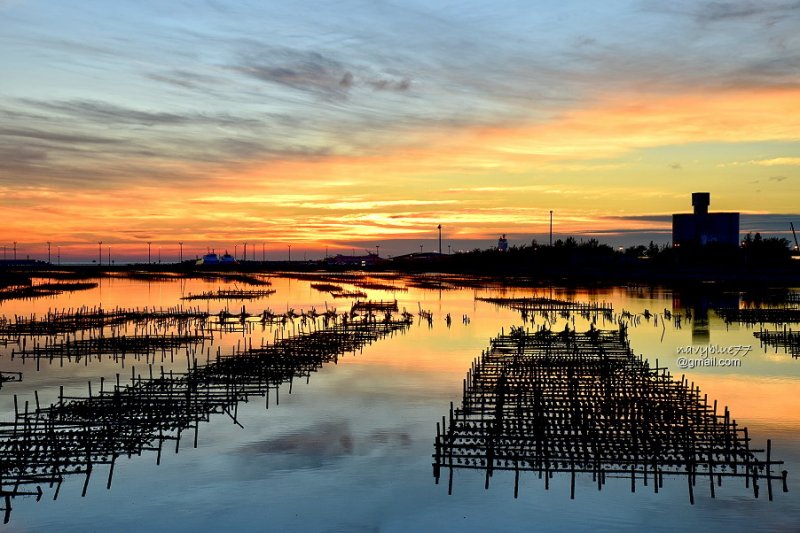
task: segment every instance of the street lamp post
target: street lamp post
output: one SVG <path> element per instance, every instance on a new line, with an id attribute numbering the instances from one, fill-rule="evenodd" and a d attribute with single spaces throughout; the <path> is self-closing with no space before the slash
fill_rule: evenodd
<path id="1" fill-rule="evenodd" d="M 243 247 L 244 245 L 244 256 L 243 260 L 246 261 L 247 261 L 247 242 L 244 242 Z"/>
<path id="2" fill-rule="evenodd" d="M 379 251 L 380 245 L 376 245 L 376 257 L 379 257 Z"/>
<path id="3" fill-rule="evenodd" d="M 179 242 L 180 249 L 179 262 L 182 263 L 183 261 L 183 253 L 182 249 L 183 245 L 183 242 Z"/>
<path id="4" fill-rule="evenodd" d="M 442 227 L 440 223 L 438 226 L 439 251 L 440 256 L 442 253 L 442 238 L 441 233 Z"/>
<path id="5" fill-rule="evenodd" d="M 147 242 L 148 246 L 148 264 L 150 264 L 152 263 L 151 258 L 151 241 L 149 241 Z"/>
<path id="6" fill-rule="evenodd" d="M 291 262 L 291 249 L 292 245 L 290 244 L 288 244 L 288 261 Z"/>
<path id="7" fill-rule="evenodd" d="M 49 241 L 47 242 L 48 248 L 48 264 L 51 264 L 51 242 Z"/>
<path id="8" fill-rule="evenodd" d="M 101 250 L 102 241 L 99 241 L 98 244 L 98 266 L 101 266 L 102 264 L 102 248 Z"/>

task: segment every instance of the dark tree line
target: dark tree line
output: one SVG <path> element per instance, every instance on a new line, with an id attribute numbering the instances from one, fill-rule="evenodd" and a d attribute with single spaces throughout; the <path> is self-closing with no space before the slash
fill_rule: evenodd
<path id="1" fill-rule="evenodd" d="M 741 246 L 735 246 L 710 243 L 704 246 L 690 246 L 674 247 L 668 244 L 659 245 L 652 241 L 647 245 L 638 245 L 616 249 L 593 238 L 579 241 L 573 237 L 556 240 L 552 246 L 539 244 L 535 239 L 528 245 L 512 245 L 505 251 L 494 249 L 475 249 L 469 252 L 443 256 L 432 262 L 418 263 L 395 263 L 393 268 L 410 271 L 441 271 L 483 274 L 586 279 L 665 279 L 698 272 L 730 276 L 739 273 L 765 272 L 775 269 L 798 270 L 800 262 L 791 260 L 790 242 L 782 238 L 765 238 L 757 233 L 747 235 Z"/>

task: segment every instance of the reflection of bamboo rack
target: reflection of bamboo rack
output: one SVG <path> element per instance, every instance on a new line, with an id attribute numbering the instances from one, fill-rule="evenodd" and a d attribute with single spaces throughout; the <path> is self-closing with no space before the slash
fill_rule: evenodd
<path id="1" fill-rule="evenodd" d="M 449 489 L 452 493 L 453 471 L 457 469 L 484 470 L 486 488 L 495 470 L 514 471 L 515 497 L 519 489 L 520 472 L 534 471 L 548 488 L 554 472 L 571 474 L 571 495 L 574 499 L 576 474 L 590 474 L 600 490 L 608 477 L 628 477 L 633 492 L 639 479 L 657 491 L 663 486 L 663 476 L 687 476 L 690 502 L 694 503 L 694 486 L 705 478 L 713 498 L 724 477 L 739 477 L 759 495 L 759 480 L 765 478 L 770 501 L 774 479 L 781 478 L 786 492 L 786 471 L 775 473 L 772 468 L 783 463 L 771 459 L 771 443 L 767 440 L 766 459 L 759 459 L 756 454 L 762 451 L 751 449 L 747 428 L 739 427 L 725 407 L 723 414 L 718 414 L 716 402 L 711 407 L 698 389 L 683 377 L 677 382 L 665 368 L 652 367 L 631 352 L 624 332 L 591 330 L 587 333 L 539 331 L 535 333 L 514 329 L 510 335 L 502 335 L 492 341 L 490 349 L 474 362 L 464 382 L 462 407 L 450 410 L 449 420 L 438 423 L 433 466 L 437 484 L 443 467 L 449 469 Z"/>
<path id="2" fill-rule="evenodd" d="M 763 347 L 772 346 L 776 348 L 782 348 L 791 355 L 796 358 L 800 357 L 800 332 L 785 328 L 781 331 L 765 331 L 754 332 L 754 336 L 760 340 Z"/>
<path id="3" fill-rule="evenodd" d="M 18 351 L 12 350 L 10 358 L 33 359 L 38 363 L 42 360 L 50 361 L 59 360 L 63 367 L 63 360 L 87 363 L 91 360 L 99 360 L 105 356 L 124 363 L 127 356 L 139 361 L 150 362 L 151 356 L 154 363 L 157 355 L 161 354 L 161 361 L 173 360 L 176 350 L 183 347 L 203 348 L 203 343 L 210 338 L 202 335 L 159 334 L 147 335 L 117 335 L 112 333 L 111 336 L 96 336 L 82 339 L 72 338 L 51 341 L 46 337 L 44 343 L 35 338 L 32 346 Z"/>
<path id="4" fill-rule="evenodd" d="M 588 319 L 590 315 L 600 314 L 608 320 L 612 320 L 613 307 L 610 303 L 600 302 L 585 302 L 537 297 L 531 298 L 476 298 L 476 300 L 494 304 L 498 306 L 511 308 L 520 312 L 525 320 L 534 313 L 555 313 L 568 314 L 574 312 Z"/>
<path id="5" fill-rule="evenodd" d="M 99 307 L 83 307 L 74 309 L 51 310 L 41 315 L 17 316 L 12 319 L 0 319 L 0 334 L 9 337 L 44 335 L 58 335 L 83 331 L 99 330 L 103 328 L 123 325 L 129 323 L 157 326 L 163 329 L 185 328 L 193 324 L 206 322 L 210 315 L 195 308 L 176 307 L 153 309 L 126 309 L 122 308 L 106 309 Z"/>
<path id="6" fill-rule="evenodd" d="M 781 308 L 746 308 L 742 309 L 734 308 L 725 308 L 717 310 L 717 314 L 728 324 L 737 322 L 745 324 L 781 324 L 800 323 L 800 308 L 783 307 Z"/>
<path id="7" fill-rule="evenodd" d="M 133 325 L 135 330 L 134 335 L 149 335 L 164 336 L 172 332 L 186 336 L 190 335 L 201 336 L 214 331 L 236 331 L 251 332 L 256 326 L 277 325 L 286 325 L 298 319 L 301 327 L 316 328 L 316 319 L 321 317 L 323 328 L 341 319 L 333 309 L 318 313 L 315 309 L 297 314 L 290 310 L 285 313 L 275 313 L 267 309 L 258 314 L 248 313 L 244 307 L 236 313 L 225 310 L 213 314 L 194 308 L 175 307 L 163 309 L 131 309 L 117 308 L 108 310 L 100 308 L 86 308 L 52 311 L 39 316 L 15 316 L 13 320 L 0 318 L 0 341 L 1 345 L 16 342 L 26 349 L 26 337 L 45 336 L 54 336 L 53 342 L 62 342 L 61 338 L 81 332 L 81 340 L 102 335 L 104 328 L 109 328 L 112 335 L 119 329 Z"/>
<path id="8" fill-rule="evenodd" d="M 341 292 L 332 292 L 331 295 L 334 298 L 366 298 L 368 294 L 361 291 L 343 291 Z"/>
<path id="9" fill-rule="evenodd" d="M 0 388 L 2 388 L 2 384 L 6 382 L 21 382 L 23 377 L 21 372 L 10 372 L 0 371 Z"/>
<path id="10" fill-rule="evenodd" d="M 342 292 L 342 286 L 330 283 L 310 283 L 311 288 L 315 289 L 321 292 Z"/>
<path id="11" fill-rule="evenodd" d="M 181 298 L 183 300 L 243 300 L 258 299 L 266 297 L 277 292 L 273 289 L 248 290 L 238 289 L 219 289 L 216 291 L 211 291 L 195 294 L 188 295 Z"/>
<path id="12" fill-rule="evenodd" d="M 396 285 L 379 282 L 367 281 L 361 281 L 358 280 L 350 282 L 358 288 L 374 290 L 378 290 L 391 291 L 393 292 L 398 291 L 404 292 L 408 290 L 405 286 Z"/>
<path id="13" fill-rule="evenodd" d="M 372 315 L 360 320 L 350 320 L 326 329 L 278 341 L 273 345 L 236 351 L 229 358 L 219 356 L 201 367 L 194 358 L 186 372 L 154 371 L 153 365 L 148 365 L 144 376 L 132 368 L 130 384 L 120 385 L 120 374 L 111 388 L 101 379 L 99 392 L 92 393 L 91 384 L 87 396 L 67 397 L 61 389 L 58 402 L 46 407 L 40 406 L 37 393 L 34 405 L 20 406 L 15 395 L 15 417 L 13 422 L 0 423 L 0 497 L 5 499 L 5 521 L 9 521 L 12 498 L 31 495 L 41 498 L 44 484 L 56 485 L 55 498 L 66 475 L 85 474 L 83 492 L 85 496 L 93 469 L 100 465 L 109 465 L 107 485 L 110 489 L 115 461 L 122 455 L 140 454 L 144 451 L 156 451 L 159 463 L 164 442 L 174 440 L 177 452 L 183 432 L 194 428 L 194 445 L 197 446 L 199 421 L 208 421 L 211 414 L 226 413 L 237 423 L 238 404 L 252 396 L 265 396 L 268 408 L 270 389 L 274 390 L 277 403 L 280 384 L 288 381 L 290 394 L 293 380 L 299 377 L 309 378 L 323 364 L 409 326 L 409 320 L 386 319 L 379 321 Z"/>
<path id="14" fill-rule="evenodd" d="M 352 304 L 351 309 L 351 315 L 353 315 L 362 312 L 396 312 L 398 308 L 396 299 L 391 301 L 357 301 Z"/>
<path id="15" fill-rule="evenodd" d="M 25 299 L 32 299 L 59 295 L 66 292 L 85 290 L 91 289 L 97 287 L 98 283 L 88 282 L 75 282 L 71 283 L 46 283 L 0 290 L 0 301 L 6 300 Z"/>

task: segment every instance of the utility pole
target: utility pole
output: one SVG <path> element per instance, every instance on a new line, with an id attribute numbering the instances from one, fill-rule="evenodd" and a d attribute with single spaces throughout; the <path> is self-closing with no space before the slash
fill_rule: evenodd
<path id="1" fill-rule="evenodd" d="M 438 229 L 439 235 L 438 233 L 439 243 L 439 253 L 441 256 L 442 252 L 442 239 L 441 232 L 442 228 L 441 224 L 438 225 Z"/>
<path id="2" fill-rule="evenodd" d="M 110 266 L 111 264 L 111 251 L 110 244 L 107 249 L 108 253 L 108 260 L 107 265 Z"/>
<path id="3" fill-rule="evenodd" d="M 262 262 L 265 262 L 265 245 L 262 241 Z"/>
<path id="4" fill-rule="evenodd" d="M 59 267 L 61 264 L 60 250 L 60 246 L 61 245 L 57 246 L 57 259 Z"/>
<path id="5" fill-rule="evenodd" d="M 549 241 L 549 245 L 552 246 L 553 244 L 552 238 L 553 234 L 553 212 L 554 211 L 550 210 L 550 220 Z"/>
<path id="6" fill-rule="evenodd" d="M 247 261 L 247 242 L 244 242 L 244 256 L 243 260 L 246 261 Z"/>
<path id="7" fill-rule="evenodd" d="M 379 251 L 380 245 L 376 245 L 376 257 L 379 257 Z"/>
<path id="8" fill-rule="evenodd" d="M 151 258 L 151 241 L 149 241 L 147 242 L 148 246 L 148 264 L 150 264 L 152 263 Z"/>
<path id="9" fill-rule="evenodd" d="M 291 244 L 288 244 L 288 261 L 291 262 Z"/>
<path id="10" fill-rule="evenodd" d="M 102 241 L 99 241 L 98 244 L 98 266 L 101 266 L 102 264 L 102 248 L 101 250 Z"/>
<path id="11" fill-rule="evenodd" d="M 183 261 L 183 253 L 182 249 L 183 245 L 183 242 L 179 242 L 180 249 L 179 262 L 182 263 Z"/>
<path id="12" fill-rule="evenodd" d="M 16 263 L 17 257 L 17 243 L 15 240 L 13 243 L 13 250 L 14 260 Z"/>
<path id="13" fill-rule="evenodd" d="M 47 242 L 48 248 L 48 264 L 51 264 L 51 242 L 49 241 Z"/>

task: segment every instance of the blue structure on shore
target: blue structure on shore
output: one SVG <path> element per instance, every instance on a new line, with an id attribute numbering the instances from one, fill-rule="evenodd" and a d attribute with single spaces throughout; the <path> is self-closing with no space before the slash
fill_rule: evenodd
<path id="1" fill-rule="evenodd" d="M 710 203 L 710 192 L 694 192 L 692 196 L 692 204 L 694 208 L 694 212 L 690 214 L 673 214 L 672 229 L 672 236 L 673 246 L 704 246 L 711 243 L 739 246 L 740 241 L 739 234 L 739 212 L 717 213 L 708 213 L 708 207 Z"/>
<path id="2" fill-rule="evenodd" d="M 508 251 L 508 241 L 505 234 L 503 234 L 498 240 L 497 250 L 504 252 Z"/>

